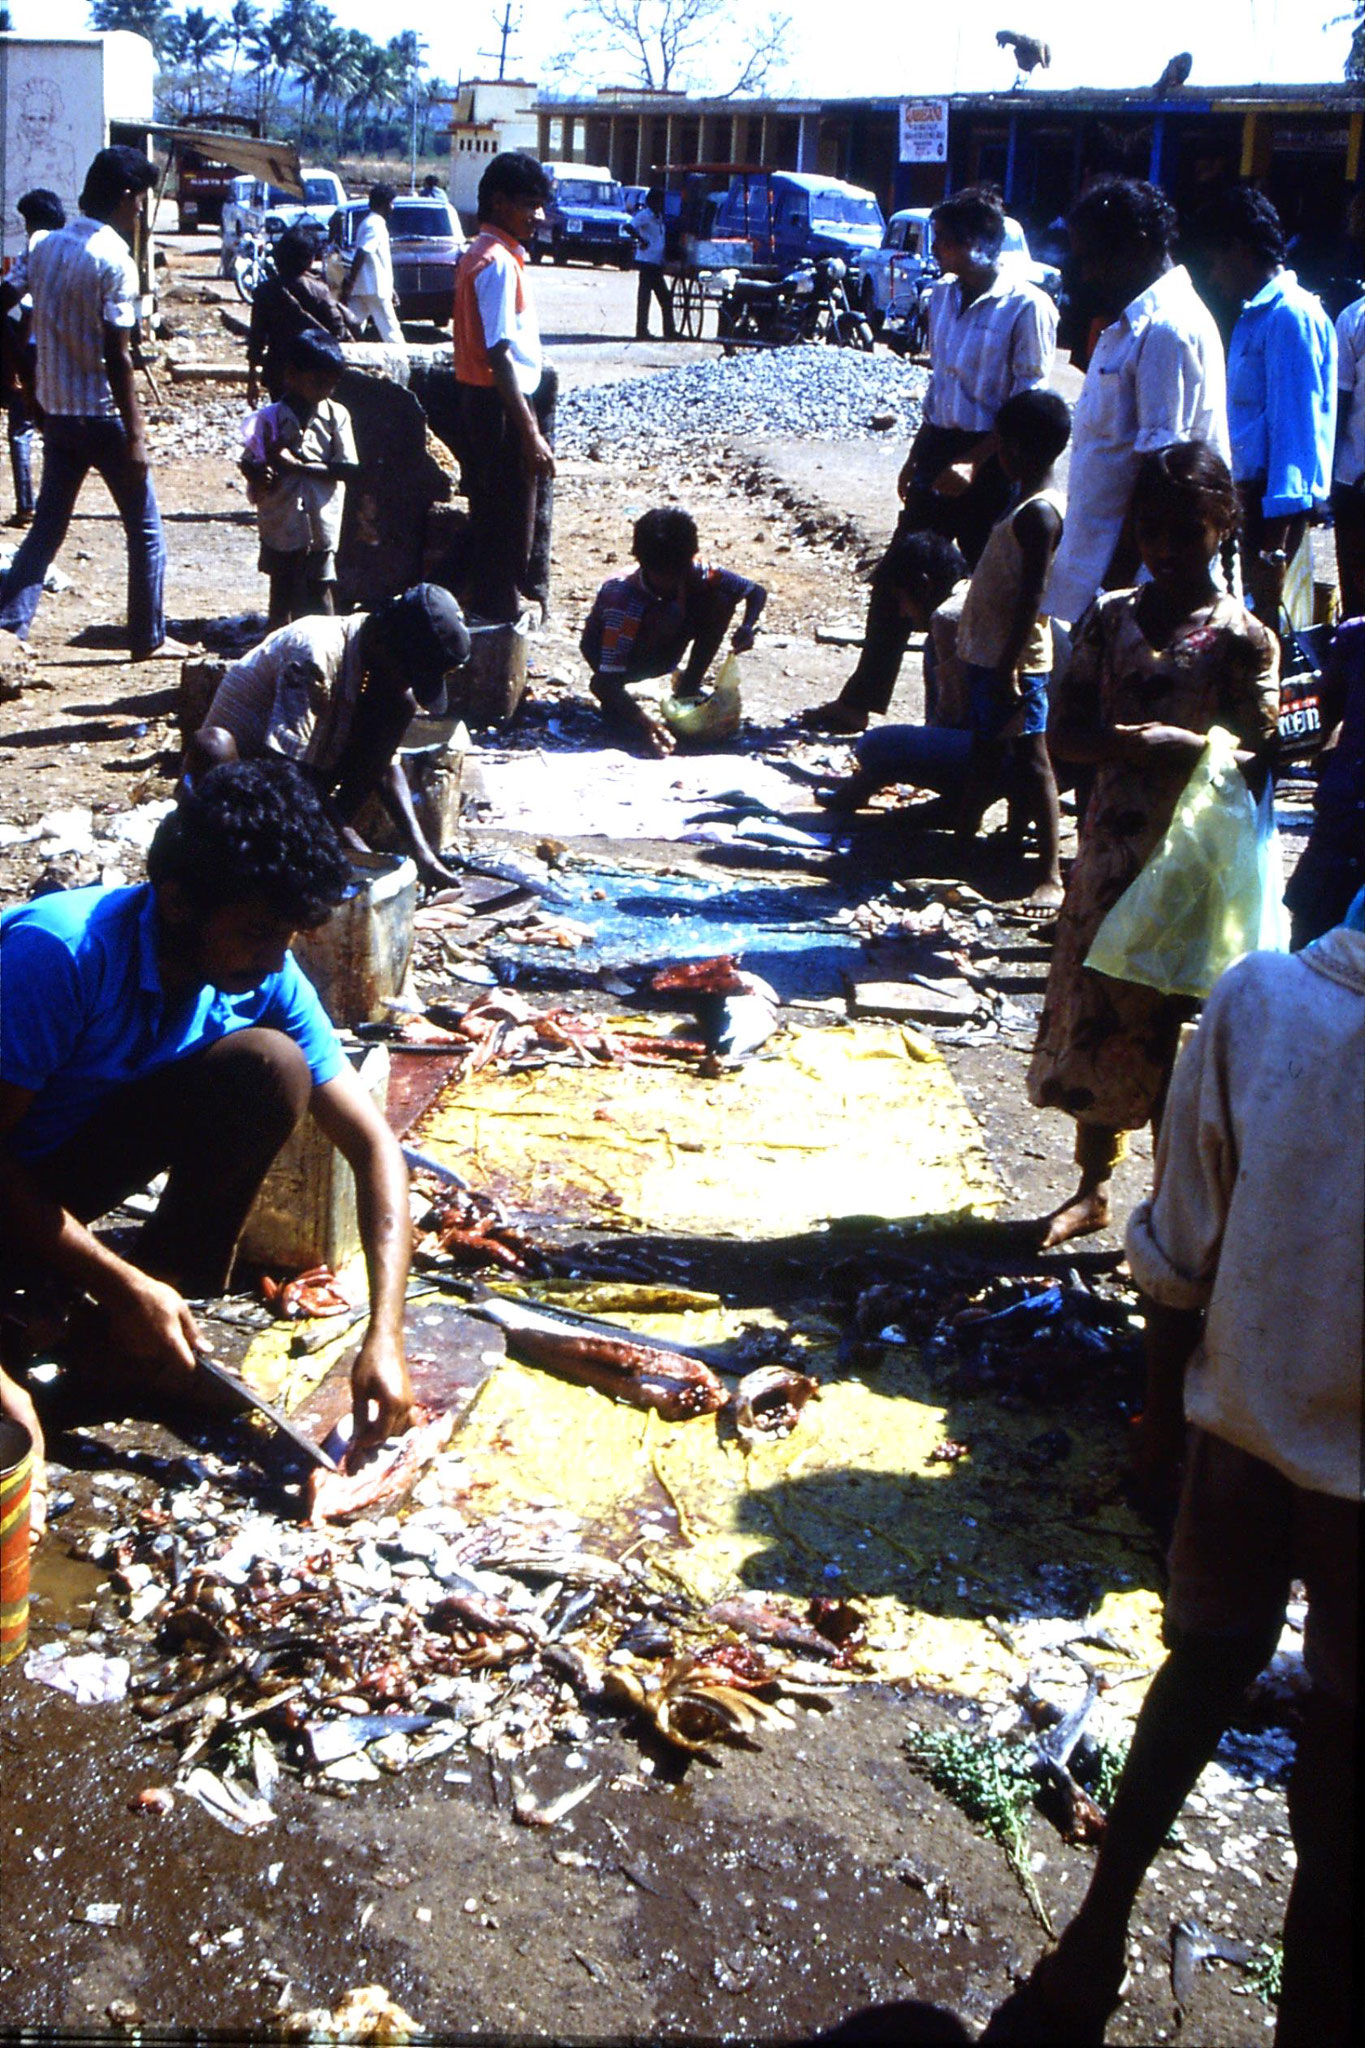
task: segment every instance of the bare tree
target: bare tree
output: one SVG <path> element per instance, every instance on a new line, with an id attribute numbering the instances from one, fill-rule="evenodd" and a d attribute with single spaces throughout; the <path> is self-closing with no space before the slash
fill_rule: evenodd
<path id="1" fill-rule="evenodd" d="M 773 11 L 747 28 L 737 25 L 734 0 L 580 0 L 564 17 L 573 30 L 573 43 L 555 59 L 551 68 L 562 75 L 580 71 L 589 59 L 621 66 L 621 83 L 656 90 L 716 89 L 715 73 L 720 63 L 733 68 L 732 81 L 718 90 L 721 98 L 759 91 L 786 55 L 791 18 Z"/>

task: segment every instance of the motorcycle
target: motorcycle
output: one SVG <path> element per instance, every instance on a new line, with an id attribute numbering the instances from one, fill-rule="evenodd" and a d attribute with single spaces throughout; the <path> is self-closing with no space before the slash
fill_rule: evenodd
<path id="1" fill-rule="evenodd" d="M 847 267 L 840 258 L 801 261 L 785 278 L 774 281 L 727 273 L 718 308 L 718 334 L 727 355 L 743 347 L 777 347 L 812 342 L 871 351 L 875 341 L 869 321 L 849 303 L 845 282 Z"/>
<path id="2" fill-rule="evenodd" d="M 264 278 L 273 273 L 273 258 L 269 242 L 262 230 L 247 230 L 242 233 L 231 258 L 231 270 L 232 280 L 241 298 L 249 304 L 253 300 Z"/>

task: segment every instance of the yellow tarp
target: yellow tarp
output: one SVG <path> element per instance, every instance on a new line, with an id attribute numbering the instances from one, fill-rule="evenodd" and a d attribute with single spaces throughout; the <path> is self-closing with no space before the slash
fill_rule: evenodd
<path id="1" fill-rule="evenodd" d="M 1002 1196 L 977 1125 L 943 1059 L 931 1042 L 904 1028 L 863 1025 L 787 1032 L 766 1056 L 711 1081 L 659 1067 L 547 1069 L 524 1075 L 486 1073 L 447 1093 L 421 1128 L 421 1146 L 512 1206 L 578 1225 L 615 1225 L 705 1236 L 773 1238 L 805 1232 L 830 1219 L 857 1216 L 903 1218 L 992 1213 Z"/>
<path id="2" fill-rule="evenodd" d="M 524 1500 L 561 1504 L 584 1518 L 588 1547 L 649 1558 L 657 1574 L 704 1601 L 741 1591 L 849 1596 L 867 1608 L 876 1670 L 967 1696 L 998 1699 L 1024 1668 L 987 1625 L 987 1617 L 1095 1612 L 1134 1660 L 1086 1652 L 1122 1680 L 1160 1661 L 1153 1546 L 1117 1497 L 1123 1449 L 1110 1428 L 1069 1419 L 1071 1452 L 1054 1464 L 1030 1456 L 1029 1445 L 1053 1418 L 983 1400 L 945 1404 L 912 1350 L 887 1346 L 881 1366 L 852 1374 L 838 1367 L 834 1327 L 809 1314 L 790 1327 L 774 1311 L 737 1313 L 704 1302 L 670 1315 L 632 1313 L 627 1289 L 619 1301 L 583 1300 L 584 1308 L 687 1345 L 728 1346 L 757 1321 L 790 1330 L 799 1364 L 823 1383 L 792 1437 L 744 1455 L 726 1418 L 669 1423 L 510 1360 L 495 1371 L 457 1439 L 480 1515 Z M 612 1222 L 677 1234 L 783 1236 L 850 1213 L 899 1217 L 991 1209 L 1000 1195 L 977 1126 L 939 1054 L 914 1032 L 865 1025 L 786 1034 L 776 1055 L 712 1082 L 664 1069 L 547 1070 L 529 1076 L 487 1075 L 449 1094 L 426 1123 L 421 1145 L 516 1206 L 585 1223 Z M 341 1351 L 290 1362 L 283 1328 L 253 1343 L 247 1366 L 256 1382 L 293 1405 Z M 972 1447 L 967 1459 L 947 1463 L 930 1455 L 949 1438 Z M 1120 1698 L 1135 1711 L 1143 1686 L 1124 1684 Z"/>
<path id="3" fill-rule="evenodd" d="M 1036 1472 L 1020 1454 L 1041 1429 L 1038 1414 L 1005 1415 L 991 1400 L 943 1407 L 913 1352 L 888 1349 L 882 1366 L 854 1377 L 838 1370 L 833 1347 L 816 1330 L 799 1363 L 823 1383 L 792 1436 L 745 1455 L 724 1417 L 668 1423 L 511 1361 L 496 1371 L 459 1439 L 483 1514 L 509 1502 L 554 1501 L 584 1517 L 590 1547 L 645 1557 L 703 1602 L 741 1591 L 849 1596 L 868 1609 L 878 1672 L 961 1693 L 996 1698 L 1021 1672 L 985 1620 L 1026 1612 L 1083 1614 L 1093 1599 L 1098 1617 L 1137 1657 L 1111 1663 L 1116 1677 L 1159 1661 L 1159 1614 L 1150 1541 L 1117 1497 L 1123 1450 L 1109 1432 L 1074 1429 L 1070 1457 Z M 635 1327 L 688 1344 L 723 1343 L 756 1319 L 723 1312 L 631 1319 Z M 930 1455 L 948 1436 L 978 1447 L 967 1460 L 945 1465 Z"/>

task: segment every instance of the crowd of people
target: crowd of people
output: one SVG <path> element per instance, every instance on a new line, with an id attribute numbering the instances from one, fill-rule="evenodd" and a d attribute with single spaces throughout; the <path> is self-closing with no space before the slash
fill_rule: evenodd
<path id="1" fill-rule="evenodd" d="M 1228 345 L 1176 252 L 1179 221 L 1155 186 L 1108 177 L 1083 192 L 1069 218 L 1076 265 L 1097 310 L 1075 411 L 1052 389 L 1057 310 L 1007 256 L 999 196 L 973 188 L 937 207 L 924 416 L 899 478 L 900 519 L 872 578 L 861 655 L 837 698 L 803 713 L 806 730 L 850 739 L 859 765 L 824 800 L 852 811 L 892 781 L 940 792 L 922 820 L 952 826 L 965 853 L 995 801 L 1007 800 L 1024 914 L 1056 928 L 1027 1094 L 1075 1123 L 1078 1185 L 1040 1233 L 1044 1249 L 1106 1227 L 1126 1134 L 1151 1124 L 1159 1139 L 1154 1194 L 1128 1222 L 1128 1254 L 1146 1302 L 1149 1384 L 1136 1458 L 1145 1486 L 1174 1510 L 1166 1660 L 1148 1694 L 1085 1905 L 986 2032 L 988 2040 L 1098 2041 L 1120 1993 L 1129 1916 L 1144 1872 L 1281 1628 L 1293 1579 L 1307 1585 L 1310 1699 L 1289 1803 L 1296 1852 L 1277 2042 L 1346 2042 L 1357 1988 L 1351 1925 L 1365 1220 L 1365 517 L 1365 296 L 1332 322 L 1286 268 L 1283 228 L 1263 194 L 1237 187 L 1193 224 L 1211 274 L 1240 309 Z M 53 892 L 4 916 L 0 1076 L 2 1254 L 77 1296 L 75 1364 L 190 1394 L 203 1337 L 191 1303 L 228 1284 L 243 1218 L 283 1139 L 307 1110 L 355 1169 L 371 1306 L 352 1381 L 361 1444 L 403 1428 L 411 1403 L 401 1329 L 409 1234 L 403 1159 L 287 947 L 341 899 L 361 803 L 379 794 L 430 884 L 453 879 L 418 824 L 396 752 L 413 714 L 458 703 L 471 619 L 497 625 L 549 604 L 556 381 L 538 330 L 526 254 L 550 191 L 541 165 L 515 152 L 490 161 L 454 293 L 454 375 L 472 551 L 460 591 L 422 583 L 366 613 L 335 615 L 335 556 L 356 443 L 336 390 L 359 322 L 399 342 L 386 224 L 394 193 L 375 187 L 339 300 L 315 274 L 317 246 L 291 229 L 252 313 L 244 468 L 258 519 L 271 631 L 224 679 L 194 740 L 142 885 Z M 28 194 L 29 255 L 3 297 L 16 519 L 33 522 L 0 586 L 0 667 L 23 675 L 23 643 L 87 470 L 101 471 L 127 533 L 132 659 L 165 653 L 164 550 L 130 351 L 139 297 L 129 244 L 153 167 L 120 147 L 95 158 L 73 222 L 48 193 Z M 1322 675 L 1322 715 L 1337 737 L 1320 773 L 1314 832 L 1288 893 L 1296 952 L 1253 955 L 1222 978 L 1179 1062 L 1192 1002 L 1086 966 L 1098 929 L 1160 846 L 1214 725 L 1231 732 L 1245 783 L 1258 795 L 1276 766 L 1281 646 L 1309 616 L 1313 520 L 1331 500 L 1345 610 Z M 672 740 L 632 686 L 666 674 L 695 696 L 723 645 L 752 647 L 767 592 L 737 571 L 704 563 L 695 520 L 674 505 L 637 519 L 631 572 L 604 581 L 581 633 L 593 693 L 608 724 L 653 754 Z M 162 1171 L 166 1187 L 132 1257 L 116 1254 L 89 1225 Z M 883 725 L 914 634 L 924 635 L 925 722 Z M 660 222 L 652 201 L 641 223 L 640 330 L 656 293 Z M 1059 788 L 1077 793 L 1078 851 L 1063 882 Z M 39 1435 L 29 1394 L 0 1373 L 3 1406 Z M 35 421 L 43 432 L 43 482 L 34 503 L 29 455 Z"/>

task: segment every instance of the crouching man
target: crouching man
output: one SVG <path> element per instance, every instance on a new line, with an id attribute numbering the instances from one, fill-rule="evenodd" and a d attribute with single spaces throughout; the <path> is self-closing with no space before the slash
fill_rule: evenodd
<path id="1" fill-rule="evenodd" d="M 209 1399 L 195 1373 L 201 1336 L 187 1300 L 225 1288 L 247 1213 L 270 1164 L 306 1110 L 354 1169 L 369 1282 L 370 1320 L 351 1374 L 357 1438 L 373 1443 L 405 1427 L 411 1403 L 402 1321 L 410 1248 L 406 1170 L 396 1140 L 350 1068 L 318 997 L 287 949 L 295 932 L 319 925 L 345 893 L 350 868 L 312 788 L 292 764 L 268 761 L 212 768 L 157 829 L 143 885 L 49 893 L 0 919 L 0 1243 L 26 1271 L 45 1270 L 94 1299 L 101 1367 L 168 1397 Z M 163 1171 L 168 1183 L 131 1259 L 120 1257 L 86 1226 Z"/>

